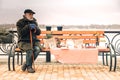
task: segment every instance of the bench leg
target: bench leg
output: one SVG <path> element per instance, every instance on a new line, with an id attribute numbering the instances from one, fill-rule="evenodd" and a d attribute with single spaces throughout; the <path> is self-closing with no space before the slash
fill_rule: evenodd
<path id="1" fill-rule="evenodd" d="M 13 67 L 13 71 L 15 71 L 15 56 L 11 57 L 13 58 L 13 63 L 12 61 Z"/>
<path id="2" fill-rule="evenodd" d="M 116 53 L 112 54 L 110 56 L 110 62 L 109 71 L 112 71 L 112 67 L 114 72 L 116 71 L 117 62 L 117 58 Z"/>
<path id="3" fill-rule="evenodd" d="M 106 66 L 108 66 L 108 54 L 106 52 Z"/>
<path id="4" fill-rule="evenodd" d="M 102 57 L 103 65 L 105 65 L 104 56 L 104 52 L 102 52 Z"/>
<path id="5" fill-rule="evenodd" d="M 51 62 L 51 56 L 50 51 L 47 51 L 46 54 L 46 62 Z"/>
<path id="6" fill-rule="evenodd" d="M 11 57 L 12 59 L 12 67 L 14 72 L 15 70 L 15 55 L 12 55 L 12 57 L 9 53 L 8 60 L 8 70 L 11 71 L 10 64 L 11 66 Z"/>
<path id="7" fill-rule="evenodd" d="M 17 63 L 19 66 L 19 52 L 17 52 Z"/>
<path id="8" fill-rule="evenodd" d="M 116 71 L 117 59 L 116 54 L 114 58 L 115 59 L 114 64 L 114 71 Z"/>
<path id="9" fill-rule="evenodd" d="M 19 62 L 20 58 L 19 57 L 19 53 L 20 53 L 21 57 L 21 66 L 23 63 L 23 56 L 22 52 L 21 52 L 17 52 L 17 63 L 19 66 Z"/>
<path id="10" fill-rule="evenodd" d="M 21 51 L 21 66 L 23 63 L 23 55 Z"/>
<path id="11" fill-rule="evenodd" d="M 8 60 L 8 70 L 10 71 L 11 70 L 10 65 L 10 55 L 9 53 Z"/>
<path id="12" fill-rule="evenodd" d="M 112 55 L 110 55 L 110 62 L 109 71 L 113 70 L 112 69 Z"/>

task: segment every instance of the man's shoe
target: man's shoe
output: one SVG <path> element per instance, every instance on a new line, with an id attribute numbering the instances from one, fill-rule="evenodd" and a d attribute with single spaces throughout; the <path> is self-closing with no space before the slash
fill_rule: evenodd
<path id="1" fill-rule="evenodd" d="M 29 73 L 34 73 L 36 71 L 30 66 L 29 67 L 28 65 L 27 70 Z"/>
<path id="2" fill-rule="evenodd" d="M 24 63 L 21 68 L 23 72 L 24 71 L 25 71 L 27 67 L 26 63 Z"/>

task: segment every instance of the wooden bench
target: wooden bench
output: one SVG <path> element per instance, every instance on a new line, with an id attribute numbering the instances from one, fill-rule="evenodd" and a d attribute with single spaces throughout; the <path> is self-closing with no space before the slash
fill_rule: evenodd
<path id="1" fill-rule="evenodd" d="M 51 35 L 55 38 L 57 38 L 61 40 L 62 42 L 63 40 L 66 41 L 68 39 L 82 39 L 83 40 L 83 44 L 85 44 L 84 48 L 85 47 L 91 48 L 89 47 L 93 48 L 94 47 L 89 45 L 92 44 L 96 46 L 99 45 L 100 39 L 101 38 L 105 37 L 104 36 L 104 31 L 99 30 L 95 31 L 97 30 L 81 30 L 79 31 L 43 31 L 40 33 L 42 34 L 36 37 L 40 40 L 40 44 L 44 44 L 44 39 L 46 39 L 46 34 L 50 34 Z M 46 62 L 50 62 L 51 60 L 51 58 L 50 49 L 45 49 L 47 48 L 41 50 L 43 51 L 40 52 L 46 52 Z M 15 51 L 15 53 L 16 51 L 18 56 L 17 57 L 17 62 L 19 65 L 19 53 L 21 53 L 21 65 L 23 61 L 22 58 L 23 60 L 22 55 L 23 57 L 21 50 L 18 48 L 16 48 Z M 14 56 L 9 55 L 8 64 L 9 70 L 11 70 L 10 67 L 10 57 L 12 57 L 14 61 Z M 15 64 L 13 60 L 13 70 L 15 70 L 14 64 Z"/>
<path id="2" fill-rule="evenodd" d="M 106 37 L 108 39 L 104 33 L 104 31 L 100 30 L 82 30 L 78 31 L 42 31 L 42 33 L 39 37 L 38 35 L 38 39 L 40 39 L 43 44 L 44 42 L 43 38 L 44 39 L 47 33 L 48 34 L 52 34 L 54 38 L 58 38 L 65 41 L 68 39 L 81 39 L 83 40 L 83 44 L 85 44 L 84 48 L 85 47 L 90 48 L 94 48 L 94 46 L 90 46 L 89 44 L 94 44 L 94 45 L 99 47 L 100 39 L 100 38 L 104 38 Z M 99 48 L 98 49 L 99 53 L 103 53 L 102 54 L 103 65 L 105 65 L 105 61 L 104 56 L 106 56 L 106 66 L 109 66 L 109 71 L 112 71 L 112 67 L 114 72 L 115 70 L 116 72 L 116 66 L 117 62 L 116 58 L 116 54 L 113 44 L 109 42 L 109 39 L 107 43 L 108 44 L 108 48 L 103 48 L 105 49 Z M 110 56 L 110 60 L 108 65 L 108 63 L 108 56 Z M 48 49 L 47 49 L 48 51 L 50 50 Z M 106 53 L 106 55 L 103 54 Z M 113 62 L 114 64 L 114 65 L 112 64 Z M 86 46 L 87 45 L 89 46 Z"/>
<path id="3" fill-rule="evenodd" d="M 58 38 L 61 39 L 62 42 L 63 40 L 66 41 L 68 39 L 81 39 L 83 40 L 83 44 L 85 44 L 85 46 L 83 47 L 90 48 L 95 48 L 96 46 L 99 47 L 100 39 L 101 38 L 105 38 L 105 36 L 104 31 L 98 30 L 83 30 L 79 31 L 42 31 L 42 35 L 38 36 L 38 40 L 39 38 L 43 44 L 44 42 L 43 38 L 44 39 L 47 33 L 48 34 L 52 34 L 54 38 Z M 112 67 L 114 72 L 115 70 L 116 72 L 116 63 L 117 65 L 116 56 L 115 50 L 111 42 L 110 44 L 108 40 L 108 48 L 104 48 L 104 49 L 102 48 L 98 48 L 99 53 L 102 53 L 102 57 L 103 65 L 105 65 L 105 57 L 103 56 L 106 56 L 106 66 L 109 66 L 109 71 L 112 71 Z M 110 56 L 110 60 L 108 65 L 108 63 L 108 56 Z M 91 44 L 95 45 L 93 46 L 89 45 Z M 107 53 L 106 54 L 106 55 L 103 54 Z M 112 64 L 113 62 L 114 64 L 114 65 Z M 48 48 L 47 50 L 49 50 Z M 114 58 L 114 62 L 113 60 Z M 115 52 L 112 52 L 113 51 Z"/>

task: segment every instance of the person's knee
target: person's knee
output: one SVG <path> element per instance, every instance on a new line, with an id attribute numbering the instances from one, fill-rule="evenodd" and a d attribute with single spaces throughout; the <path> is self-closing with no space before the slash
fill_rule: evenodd
<path id="1" fill-rule="evenodd" d="M 34 53 L 39 54 L 40 52 L 40 48 L 38 46 L 34 46 Z"/>

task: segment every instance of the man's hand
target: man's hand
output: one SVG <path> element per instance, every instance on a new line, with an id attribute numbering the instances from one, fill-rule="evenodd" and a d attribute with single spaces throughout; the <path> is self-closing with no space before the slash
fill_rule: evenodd
<path id="1" fill-rule="evenodd" d="M 29 24 L 30 29 L 32 32 L 33 30 L 35 34 L 36 31 L 36 27 L 38 27 L 34 24 Z"/>
<path id="2" fill-rule="evenodd" d="M 36 28 L 36 25 L 34 24 L 29 24 L 30 29 L 32 30 Z"/>

